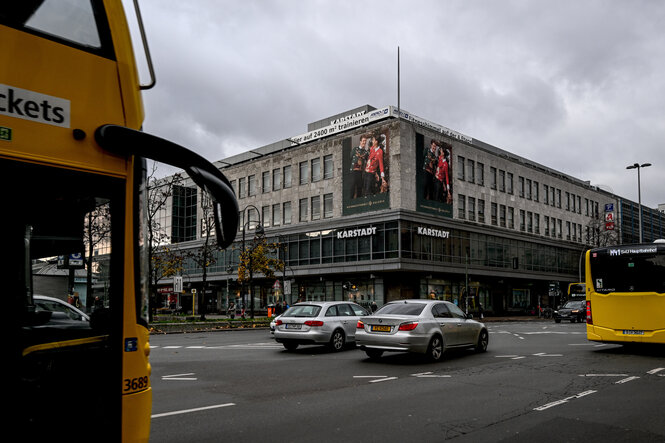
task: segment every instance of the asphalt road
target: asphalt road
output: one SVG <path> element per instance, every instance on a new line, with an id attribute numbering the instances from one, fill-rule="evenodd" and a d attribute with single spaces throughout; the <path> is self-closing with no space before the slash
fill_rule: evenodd
<path id="1" fill-rule="evenodd" d="M 322 347 L 301 347 L 289 353 L 271 339 L 267 330 L 252 330 L 151 336 L 151 351 L 153 398 L 151 442 L 243 442 L 250 441 L 297 442 L 386 442 L 399 441 L 520 442 L 600 441 L 607 442 L 665 442 L 662 402 L 665 392 L 665 354 L 662 348 L 630 349 L 615 345 L 601 345 L 586 341 L 585 324 L 538 322 L 488 323 L 491 338 L 487 353 L 477 354 L 470 350 L 446 354 L 443 362 L 433 364 L 419 357 L 403 354 L 385 354 L 380 361 L 371 361 L 357 348 L 334 354 Z"/>

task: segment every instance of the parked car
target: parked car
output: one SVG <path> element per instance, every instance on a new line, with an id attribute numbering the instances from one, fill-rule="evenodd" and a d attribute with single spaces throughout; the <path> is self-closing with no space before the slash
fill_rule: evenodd
<path id="1" fill-rule="evenodd" d="M 563 320 L 568 320 L 572 323 L 576 322 L 582 322 L 586 320 L 586 300 L 569 300 L 559 309 L 554 311 L 554 319 L 556 323 L 560 323 Z"/>
<path id="2" fill-rule="evenodd" d="M 446 301 L 417 299 L 419 300 L 403 300 L 391 302 L 385 305 L 372 315 L 360 319 L 357 326 L 356 339 L 357 344 L 372 359 L 378 358 L 385 352 L 408 352 L 424 354 L 433 361 L 441 360 L 446 349 L 473 347 L 479 352 L 486 351 L 488 344 L 488 332 L 484 324 L 474 320 L 454 304 Z"/>
<path id="3" fill-rule="evenodd" d="M 285 311 L 275 322 L 274 339 L 288 350 L 295 350 L 299 345 L 310 344 L 325 344 L 335 351 L 341 351 L 348 343 L 355 343 L 356 327 L 359 318 L 369 313 L 357 303 L 337 301 L 328 302 L 306 302 L 296 304 Z"/>
<path id="4" fill-rule="evenodd" d="M 34 295 L 33 298 L 36 312 L 49 312 L 50 316 L 47 322 L 42 326 L 54 327 L 58 327 L 70 329 L 81 328 L 90 328 L 90 320 L 89 316 L 74 306 L 60 299 L 52 297 L 40 295 Z"/>

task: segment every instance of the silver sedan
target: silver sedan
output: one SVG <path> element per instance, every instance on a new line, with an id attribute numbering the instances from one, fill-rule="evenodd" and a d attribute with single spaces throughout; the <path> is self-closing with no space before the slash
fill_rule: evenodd
<path id="1" fill-rule="evenodd" d="M 488 344 L 488 332 L 484 324 L 472 319 L 453 303 L 435 300 L 401 300 L 388 303 L 372 315 L 360 319 L 357 325 L 356 343 L 371 358 L 378 358 L 386 351 L 411 352 L 425 354 L 433 361 L 440 361 L 446 349 L 473 347 L 479 352 L 486 351 Z"/>
<path id="2" fill-rule="evenodd" d="M 338 301 L 330 301 L 328 302 L 309 302 L 299 303 L 291 307 L 276 319 L 273 337 L 278 343 L 282 343 L 287 350 L 292 350 L 303 344 L 328 344 L 333 351 L 342 350 L 346 344 L 355 342 L 356 326 L 359 318 L 369 313 L 357 303 Z"/>

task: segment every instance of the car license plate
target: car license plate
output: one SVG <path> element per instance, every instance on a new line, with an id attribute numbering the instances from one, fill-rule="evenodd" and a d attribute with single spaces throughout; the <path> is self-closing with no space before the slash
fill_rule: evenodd
<path id="1" fill-rule="evenodd" d="M 391 330 L 391 326 L 377 325 L 372 325 L 371 327 L 371 331 L 376 332 L 390 332 Z"/>
<path id="2" fill-rule="evenodd" d="M 285 328 L 288 329 L 301 329 L 302 324 L 287 324 L 289 323 L 285 324 Z"/>
<path id="3" fill-rule="evenodd" d="M 623 330 L 623 334 L 626 335 L 644 335 L 644 331 L 642 330 Z"/>

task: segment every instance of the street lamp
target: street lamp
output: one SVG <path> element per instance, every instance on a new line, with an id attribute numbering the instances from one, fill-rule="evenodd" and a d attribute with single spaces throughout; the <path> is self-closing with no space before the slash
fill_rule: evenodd
<path id="1" fill-rule="evenodd" d="M 641 164 L 635 163 L 626 167 L 626 169 L 637 169 L 638 177 L 638 199 L 639 221 L 639 242 L 641 243 L 643 242 L 642 221 L 641 192 L 640 173 L 640 169 L 651 166 L 651 163 L 645 163 Z"/>
<path id="2" fill-rule="evenodd" d="M 252 280 L 253 276 L 252 261 L 252 255 L 250 252 L 249 257 L 249 285 L 250 307 L 251 318 L 254 319 L 254 299 L 252 291 Z M 261 220 L 261 214 L 259 210 L 253 205 L 249 205 L 242 211 L 243 215 L 243 220 L 245 220 L 245 212 L 249 209 L 253 209 L 257 212 L 258 218 L 258 223 L 255 228 L 255 234 L 263 234 L 263 228 Z M 242 237 L 242 247 L 243 255 L 246 251 L 245 244 L 245 231 L 249 226 L 252 220 L 248 220 L 243 224 Z"/>

